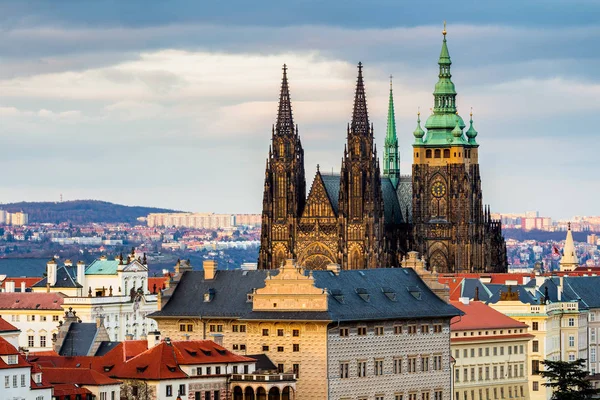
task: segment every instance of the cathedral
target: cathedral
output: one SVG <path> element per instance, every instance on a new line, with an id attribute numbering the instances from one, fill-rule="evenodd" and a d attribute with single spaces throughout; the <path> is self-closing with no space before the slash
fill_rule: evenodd
<path id="1" fill-rule="evenodd" d="M 393 92 L 391 82 L 382 174 L 374 138 L 373 126 L 369 120 L 362 63 L 359 63 L 352 118 L 347 128 L 347 136 L 339 175 L 317 171 L 307 196 L 304 166 L 304 153 L 298 129 L 293 120 L 287 69 L 284 64 L 277 120 L 272 129 L 271 144 L 265 170 L 261 239 L 258 264 L 259 269 L 276 269 L 287 259 L 296 259 L 299 264 L 310 269 L 324 269 L 330 264 L 338 264 L 343 269 L 359 269 L 400 266 L 402 258 L 410 251 L 419 251 L 431 269 L 440 272 L 502 272 L 506 270 L 506 249 L 499 221 L 492 220 L 489 208 L 483 206 L 478 159 L 477 131 L 473 127 L 472 113 L 468 130 L 455 107 L 456 94 L 450 71 L 451 62 L 444 28 L 442 49 L 439 60 L 439 79 L 435 87 L 433 111 L 422 130 L 419 114 L 414 134 L 412 176 L 400 174 L 400 161 L 394 114 Z"/>

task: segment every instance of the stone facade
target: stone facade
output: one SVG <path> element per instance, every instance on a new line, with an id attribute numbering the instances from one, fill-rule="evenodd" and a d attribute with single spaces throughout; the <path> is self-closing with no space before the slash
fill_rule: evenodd
<path id="1" fill-rule="evenodd" d="M 418 399 L 452 400 L 449 384 L 451 376 L 450 350 L 448 344 L 451 337 L 448 320 L 410 320 L 408 321 L 370 321 L 366 323 L 348 324 L 330 327 L 328 334 L 328 378 L 329 384 L 328 399 L 409 399 L 411 395 L 416 395 Z M 365 375 L 361 376 L 361 363 L 366 363 Z M 414 366 L 409 364 L 414 359 Z"/>

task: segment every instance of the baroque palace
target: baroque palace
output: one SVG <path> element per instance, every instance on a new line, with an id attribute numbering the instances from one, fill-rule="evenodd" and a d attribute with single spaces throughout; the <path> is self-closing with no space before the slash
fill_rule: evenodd
<path id="1" fill-rule="evenodd" d="M 433 112 L 425 123 L 425 132 L 421 127 L 419 115 L 414 133 L 412 177 L 401 175 L 391 86 L 382 175 L 375 142 L 373 126 L 369 121 L 362 64 L 359 62 L 352 120 L 347 129 L 347 139 L 339 174 L 328 174 L 317 171 L 307 198 L 304 165 L 304 152 L 297 126 L 293 121 L 287 71 L 284 67 L 277 120 L 272 130 L 272 141 L 266 166 L 263 201 L 261 247 L 258 260 L 260 269 L 276 269 L 287 259 L 295 259 L 308 269 L 325 269 L 328 264 L 338 264 L 344 269 L 357 269 L 399 266 L 402 257 L 412 250 L 420 252 L 433 270 L 440 272 L 503 272 L 506 268 L 506 249 L 499 221 L 491 219 L 489 207 L 483 207 L 478 158 L 477 131 L 473 128 L 472 113 L 468 131 L 456 108 L 456 93 L 450 71 L 451 62 L 444 28 L 442 49 L 439 59 L 439 79 L 435 87 Z"/>

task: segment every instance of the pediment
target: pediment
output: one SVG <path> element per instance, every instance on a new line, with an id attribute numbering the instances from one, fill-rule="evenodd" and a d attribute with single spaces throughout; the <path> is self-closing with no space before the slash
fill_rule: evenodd
<path id="1" fill-rule="evenodd" d="M 125 272 L 141 272 L 148 271 L 148 268 L 138 261 L 134 260 L 126 266 L 123 270 Z"/>
<path id="2" fill-rule="evenodd" d="M 302 218 L 327 217 L 335 218 L 336 216 L 330 200 L 320 173 L 318 170 L 309 193 L 309 195 L 304 210 L 302 214 Z"/>

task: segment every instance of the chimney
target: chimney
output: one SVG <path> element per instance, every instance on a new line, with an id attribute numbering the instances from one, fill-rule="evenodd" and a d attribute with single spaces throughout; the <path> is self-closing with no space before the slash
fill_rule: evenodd
<path id="1" fill-rule="evenodd" d="M 66 259 L 68 260 L 65 260 L 64 265 L 66 267 L 72 267 L 72 265 L 73 265 L 71 260 L 70 259 Z"/>
<path id="2" fill-rule="evenodd" d="M 147 339 L 148 345 L 147 343 L 148 349 L 149 349 L 154 347 L 160 343 L 161 341 L 161 333 L 158 331 L 150 331 L 152 332 L 148 332 Z"/>
<path id="3" fill-rule="evenodd" d="M 133 340 L 134 337 L 133 334 L 129 333 L 128 332 L 125 336 L 125 340 Z"/>
<path id="4" fill-rule="evenodd" d="M 15 291 L 15 282 L 13 281 L 6 281 L 5 284 L 5 291 L 8 293 L 14 293 Z"/>
<path id="5" fill-rule="evenodd" d="M 205 260 L 203 263 L 204 275 L 204 279 L 206 280 L 210 280 L 214 279 L 216 272 L 217 268 L 217 264 L 215 260 Z"/>
<path id="6" fill-rule="evenodd" d="M 57 265 L 56 261 L 53 259 L 47 263 L 47 281 L 50 286 L 54 286 L 56 284 L 57 276 Z"/>
<path id="7" fill-rule="evenodd" d="M 223 346 L 223 335 L 221 334 L 211 334 L 213 342 L 220 346 Z"/>
<path id="8" fill-rule="evenodd" d="M 339 264 L 338 264 L 331 263 L 327 265 L 327 270 L 335 274 L 335 275 L 339 275 L 340 271 L 341 268 Z"/>
<path id="9" fill-rule="evenodd" d="M 25 293 L 26 291 L 26 286 L 25 281 L 22 281 L 21 284 L 21 293 Z"/>
<path id="10" fill-rule="evenodd" d="M 459 300 L 462 304 L 467 305 L 469 305 L 470 301 L 469 297 L 460 297 Z"/>
<path id="11" fill-rule="evenodd" d="M 85 287 L 85 263 L 82 261 L 78 261 L 77 264 L 77 275 L 76 279 L 79 284 L 83 287 Z"/>

